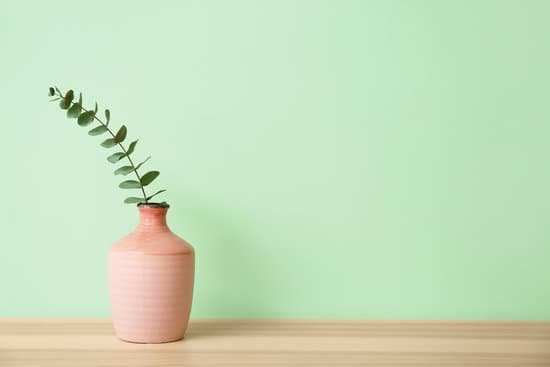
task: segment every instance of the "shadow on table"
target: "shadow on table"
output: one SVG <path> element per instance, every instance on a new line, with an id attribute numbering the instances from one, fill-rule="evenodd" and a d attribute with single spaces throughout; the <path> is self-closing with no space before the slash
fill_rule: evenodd
<path id="1" fill-rule="evenodd" d="M 270 262 L 267 251 L 262 251 L 262 244 L 251 225 L 251 214 L 238 212 L 224 205 L 209 204 L 203 201 L 191 201 L 187 199 L 175 201 L 168 220 L 175 232 L 187 240 L 194 246 L 196 253 L 196 264 L 195 287 L 192 317 L 185 339 L 219 335 L 238 335 L 242 326 L 242 321 L 225 320 L 221 323 L 210 324 L 200 318 L 235 318 L 244 319 L 273 316 L 275 311 L 272 300 L 275 283 L 280 285 L 278 273 L 279 268 Z"/>
<path id="2" fill-rule="evenodd" d="M 249 337 L 254 335 L 261 336 L 268 334 L 272 334 L 283 327 L 274 320 L 248 319 L 207 319 L 191 321 L 184 340 L 208 338 L 217 338 L 245 336 Z"/>

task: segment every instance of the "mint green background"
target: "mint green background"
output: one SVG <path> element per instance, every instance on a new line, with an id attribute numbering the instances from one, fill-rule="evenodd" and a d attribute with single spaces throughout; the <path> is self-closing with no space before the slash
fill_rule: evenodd
<path id="1" fill-rule="evenodd" d="M 127 123 L 130 138 L 141 138 L 135 154 L 139 158 L 154 155 L 146 167 L 162 171 L 152 189 L 166 188 L 171 228 L 194 245 L 198 254 L 194 317 L 457 319 L 550 319 L 550 143 L 550 1 L 433 1 L 212 1 L 143 3 L 15 1 L 0 4 L 1 207 L 0 316 L 108 316 L 106 257 L 111 243 L 134 228 L 137 218 L 136 208 L 121 203 L 125 195 L 105 158 L 108 152 L 47 99 L 48 85 L 85 91 L 85 102 L 111 108 L 114 123 Z"/>

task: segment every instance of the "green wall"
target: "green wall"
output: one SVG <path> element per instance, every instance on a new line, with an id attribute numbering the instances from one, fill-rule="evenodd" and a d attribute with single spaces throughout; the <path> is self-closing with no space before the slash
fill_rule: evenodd
<path id="1" fill-rule="evenodd" d="M 47 100 L 47 86 L 83 90 L 87 106 L 94 101 L 111 109 L 114 123 L 127 123 L 130 138 L 140 138 L 135 157 L 153 156 L 147 167 L 162 171 L 152 189 L 168 188 L 164 199 L 170 202 L 169 221 L 173 230 L 193 244 L 197 252 L 197 277 L 193 317 L 448 319 L 550 319 L 550 194 L 550 1 L 293 1 L 234 1 L 138 2 L 3 2 L 0 6 L 1 205 L 0 316 L 108 316 L 106 259 L 110 244 L 134 228 L 138 216 L 135 207 L 121 203 L 125 196 L 100 144 Z"/>

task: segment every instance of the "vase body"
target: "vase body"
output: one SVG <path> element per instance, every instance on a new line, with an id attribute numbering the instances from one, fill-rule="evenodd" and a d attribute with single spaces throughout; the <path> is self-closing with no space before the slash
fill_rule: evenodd
<path id="1" fill-rule="evenodd" d="M 161 343 L 179 340 L 183 338 L 187 327 L 193 295 L 195 257 L 193 247 L 170 231 L 166 222 L 167 207 L 140 205 L 138 209 L 140 213 L 140 220 L 137 228 L 112 246 L 109 255 L 109 291 L 111 311 L 115 332 L 118 338 L 125 341 L 140 343 Z"/>

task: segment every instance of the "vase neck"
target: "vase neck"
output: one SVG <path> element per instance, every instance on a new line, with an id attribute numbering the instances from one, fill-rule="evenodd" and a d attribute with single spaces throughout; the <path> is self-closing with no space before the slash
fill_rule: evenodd
<path id="1" fill-rule="evenodd" d="M 166 216 L 168 208 L 139 207 L 138 206 L 140 218 L 137 230 L 142 231 L 158 231 L 169 230 L 167 224 L 166 220 Z"/>

